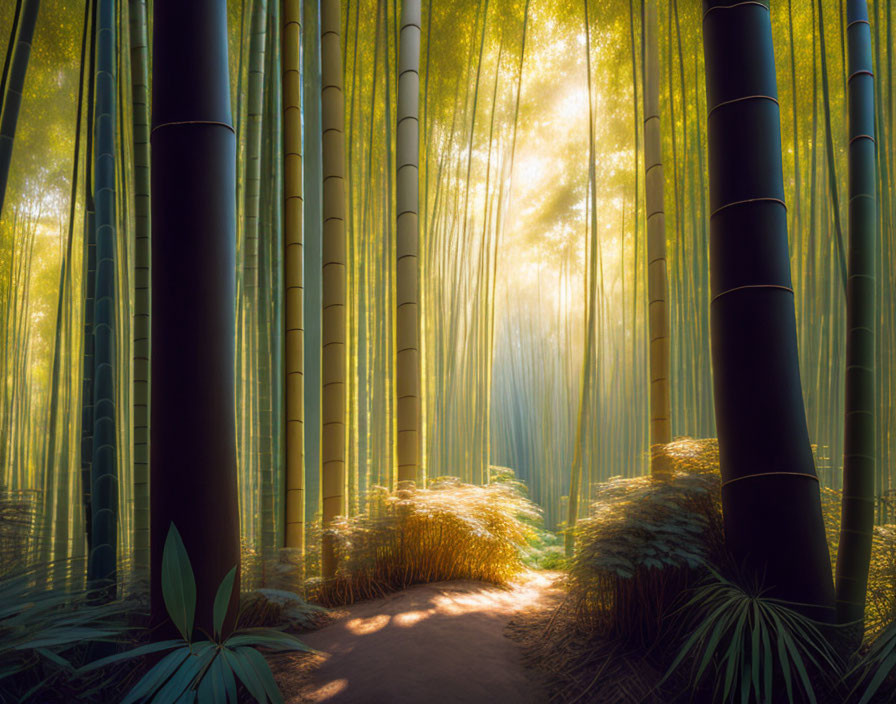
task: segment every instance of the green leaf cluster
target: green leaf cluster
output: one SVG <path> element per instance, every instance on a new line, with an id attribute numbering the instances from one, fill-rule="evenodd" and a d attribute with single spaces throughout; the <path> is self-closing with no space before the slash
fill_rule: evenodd
<path id="1" fill-rule="evenodd" d="M 159 703 L 198 704 L 236 703 L 239 699 L 238 681 L 258 703 L 280 704 L 283 700 L 267 662 L 257 648 L 265 648 L 273 652 L 310 650 L 294 636 L 272 628 L 240 628 L 224 639 L 222 632 L 236 576 L 236 566 L 229 571 L 220 584 L 213 605 L 214 638 L 207 640 L 194 640 L 192 636 L 196 606 L 196 588 L 194 575 L 186 549 L 179 533 L 172 522 L 163 552 L 162 573 L 162 589 L 166 610 L 182 638 L 151 643 L 95 661 L 80 671 L 86 672 L 135 658 L 169 651 L 140 680 L 124 699 L 123 704 Z"/>
<path id="2" fill-rule="evenodd" d="M 684 590 L 703 577 L 707 566 L 717 564 L 723 554 L 724 542 L 720 502 L 720 477 L 717 467 L 718 448 L 715 441 L 683 438 L 658 448 L 669 471 L 660 476 L 616 477 L 593 487 L 594 497 L 589 516 L 577 523 L 576 530 L 576 550 L 569 563 L 568 589 L 582 625 L 628 640 L 635 639 L 645 646 L 652 645 L 661 632 L 666 614 L 678 605 Z"/>
<path id="3" fill-rule="evenodd" d="M 715 559 L 723 540 L 720 509 L 718 503 L 720 480 L 718 473 L 710 471 L 690 471 L 687 467 L 679 466 L 667 477 L 616 477 L 597 485 L 589 517 L 580 521 L 577 527 L 577 550 L 571 564 L 570 575 L 573 588 L 587 589 L 587 585 L 594 580 L 609 576 L 625 580 L 632 579 L 643 569 L 683 568 L 695 570 Z"/>

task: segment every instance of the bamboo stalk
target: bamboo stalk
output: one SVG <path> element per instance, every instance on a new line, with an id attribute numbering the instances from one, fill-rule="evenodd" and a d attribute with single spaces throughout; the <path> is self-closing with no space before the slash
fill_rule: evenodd
<path id="1" fill-rule="evenodd" d="M 301 4 L 299 0 L 282 0 L 281 23 L 283 53 L 281 70 L 283 102 L 282 132 L 283 136 L 284 266 L 284 299 L 285 352 L 284 356 L 285 410 L 285 545 L 298 551 L 299 558 L 304 554 L 305 529 L 304 400 L 304 343 L 303 218 L 303 166 L 301 122 L 301 63 L 302 25 Z"/>
<path id="2" fill-rule="evenodd" d="M 849 269 L 847 305 L 846 390 L 842 512 L 836 571 L 837 614 L 839 624 L 861 622 L 864 614 L 874 519 L 875 431 L 876 421 L 875 386 L 875 257 L 877 246 L 876 166 L 874 76 L 871 58 L 871 36 L 866 0 L 849 0 L 847 4 L 849 53 L 848 101 L 849 105 Z M 861 638 L 861 628 L 856 628 L 856 635 Z"/>
<path id="3" fill-rule="evenodd" d="M 651 474 L 660 474 L 664 472 L 657 446 L 671 441 L 671 409 L 669 385 L 670 368 L 669 359 L 669 317 L 667 305 L 667 274 L 664 203 L 664 176 L 661 141 L 661 126 L 659 114 L 659 82 L 657 14 L 655 0 L 647 0 L 645 5 L 644 36 L 644 138 L 645 180 L 647 236 L 647 272 L 649 312 L 650 424 Z"/>
<path id="4" fill-rule="evenodd" d="M 15 48 L 12 54 L 8 76 L 4 70 L 4 91 L 0 97 L 2 101 L 2 112 L 0 112 L 0 215 L 2 215 L 7 187 L 16 129 L 22 99 L 34 32 L 40 4 L 39 0 L 24 0 L 20 15 L 17 7 L 13 30 L 17 29 Z"/>
<path id="5" fill-rule="evenodd" d="M 339 0 L 322 0 L 320 17 L 322 70 L 321 85 L 321 112 L 323 196 L 322 305 L 322 365 L 321 372 L 322 394 L 321 416 L 322 428 L 321 457 L 322 516 L 324 529 L 328 528 L 336 517 L 346 513 L 345 493 L 346 467 L 345 446 L 346 376 L 346 253 L 344 173 L 344 106 L 341 43 L 341 16 Z M 336 566 L 332 537 L 325 533 L 322 548 L 321 568 L 323 578 L 333 578 Z"/>
<path id="6" fill-rule="evenodd" d="M 396 161 L 397 170 L 396 313 L 396 370 L 395 387 L 397 415 L 396 449 L 398 461 L 398 481 L 417 481 L 419 466 L 418 456 L 420 425 L 418 274 L 419 104 L 419 70 L 421 19 L 420 0 L 402 0 L 401 39 L 398 72 L 397 150 Z"/>
<path id="7" fill-rule="evenodd" d="M 833 587 L 819 496 L 819 485 L 809 442 L 799 374 L 792 286 L 790 278 L 780 138 L 780 121 L 769 9 L 762 3 L 729 4 L 728 0 L 704 0 L 703 40 L 705 53 L 709 141 L 713 305 L 712 309 L 713 377 L 722 477 L 722 502 L 727 547 L 737 562 L 763 578 L 770 595 L 805 605 L 799 608 L 821 620 L 833 619 Z M 753 236 L 758 230 L 767 234 L 761 241 Z M 761 523 L 750 519 L 762 514 Z"/>

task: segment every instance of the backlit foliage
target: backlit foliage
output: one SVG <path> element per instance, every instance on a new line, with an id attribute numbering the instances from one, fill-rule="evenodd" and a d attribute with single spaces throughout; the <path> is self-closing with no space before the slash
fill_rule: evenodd
<path id="1" fill-rule="evenodd" d="M 457 579 L 476 579 L 503 585 L 523 570 L 521 550 L 533 532 L 525 520 L 537 520 L 539 510 L 510 483 L 496 482 L 483 486 L 474 486 L 449 477 L 433 481 L 427 489 L 408 487 L 391 492 L 380 488 L 371 494 L 368 512 L 339 520 L 331 530 L 336 540 L 339 564 L 336 579 L 318 586 L 318 599 L 327 605 L 346 603 L 377 596 L 418 583 Z"/>
<path id="2" fill-rule="evenodd" d="M 679 439 L 663 447 L 662 455 L 672 471 L 668 478 L 656 479 L 649 476 L 629 478 L 617 477 L 598 485 L 589 516 L 577 525 L 577 549 L 570 566 L 569 589 L 582 621 L 605 632 L 650 644 L 661 630 L 664 616 L 686 588 L 702 575 L 704 567 L 720 560 L 723 539 L 719 499 L 718 448 L 715 440 Z"/>

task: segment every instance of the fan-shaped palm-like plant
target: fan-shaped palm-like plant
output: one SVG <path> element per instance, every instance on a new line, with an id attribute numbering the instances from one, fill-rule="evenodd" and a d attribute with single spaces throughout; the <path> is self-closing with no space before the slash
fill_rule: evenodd
<path id="1" fill-rule="evenodd" d="M 821 675 L 840 672 L 842 664 L 819 624 L 793 609 L 798 605 L 769 597 L 762 588 L 745 589 L 713 572 L 711 582 L 696 590 L 691 599 L 679 612 L 689 636 L 667 671 L 666 679 L 690 658 L 694 662 L 690 680 L 696 690 L 708 674 L 714 676 L 714 693 L 712 701 L 753 701 L 772 702 L 774 693 L 785 691 L 788 703 L 807 700 L 813 704 L 817 703 L 816 690 Z"/>

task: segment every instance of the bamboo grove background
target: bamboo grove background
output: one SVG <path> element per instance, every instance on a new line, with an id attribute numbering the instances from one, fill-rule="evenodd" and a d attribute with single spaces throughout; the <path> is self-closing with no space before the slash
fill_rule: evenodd
<path id="1" fill-rule="evenodd" d="M 580 462 L 584 498 L 597 480 L 648 472 L 648 379 L 643 134 L 642 7 L 637 0 L 590 3 L 586 4 L 523 0 L 449 0 L 423 3 L 420 69 L 420 245 L 422 444 L 420 481 L 451 474 L 475 483 L 487 482 L 491 466 L 510 466 L 529 486 L 551 529 L 564 523 L 572 465 Z M 85 556 L 82 440 L 90 436 L 84 334 L 90 320 L 92 248 L 86 223 L 93 215 L 93 94 L 98 88 L 92 4 L 43 0 L 37 17 L 0 228 L 0 485 L 35 497 L 36 545 L 44 559 Z M 820 477 L 828 486 L 840 486 L 845 336 L 843 236 L 847 209 L 845 17 L 842 2 L 788 2 L 772 3 L 792 259 L 804 394 Z M 279 1 L 229 0 L 234 123 L 238 135 L 236 407 L 242 532 L 246 549 L 269 555 L 279 546 L 283 488 L 283 276 Z M 394 402 L 397 64 L 400 3 L 396 0 L 345 0 L 343 14 L 348 262 L 347 496 L 349 513 L 364 511 L 367 489 L 397 480 Z M 139 579 L 147 568 L 147 138 L 145 113 L 150 26 L 145 1 L 117 3 L 112 23 L 118 51 L 110 97 L 114 105 L 115 209 L 113 327 L 119 549 Z M 672 434 L 704 437 L 714 435 L 710 366 L 706 122 L 699 2 L 672 0 L 660 4 L 660 75 L 672 345 Z M 891 190 L 896 168 L 892 22 L 896 19 L 890 0 L 870 0 L 877 113 L 880 197 L 877 517 L 892 521 L 896 312 L 892 292 L 896 206 Z M 319 514 L 321 239 L 320 48 L 318 6 L 302 3 L 306 514 Z M 28 1 L 0 5 L 0 36 L 9 38 Z M 59 561 L 58 580 L 84 576 Z"/>

